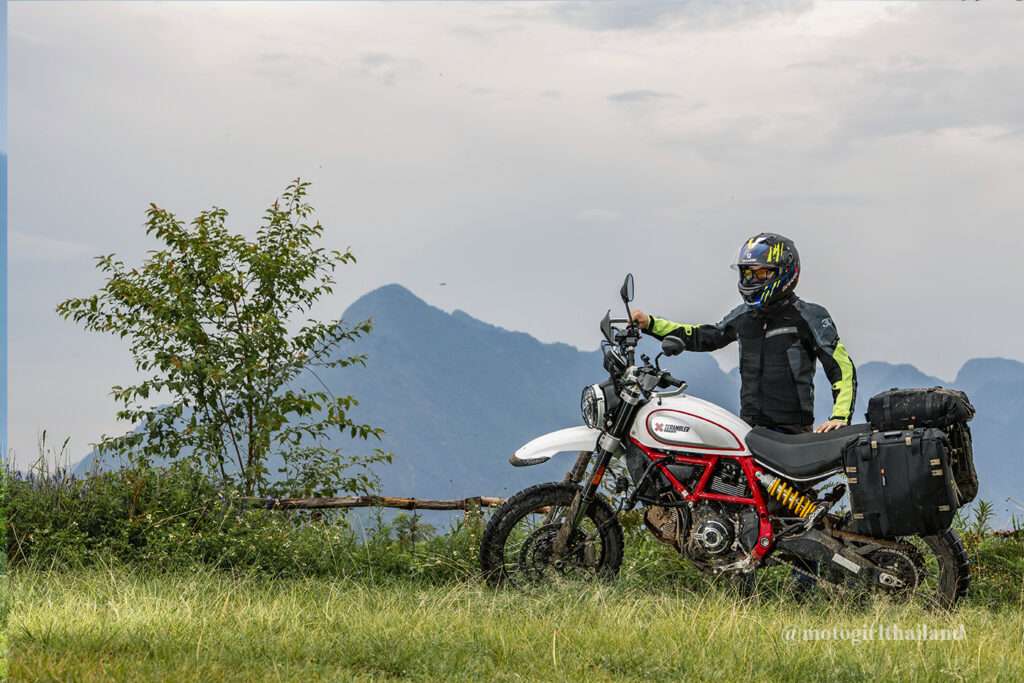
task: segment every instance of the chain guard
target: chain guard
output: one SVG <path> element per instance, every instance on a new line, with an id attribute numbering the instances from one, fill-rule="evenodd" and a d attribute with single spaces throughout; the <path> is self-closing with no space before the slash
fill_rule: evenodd
<path id="1" fill-rule="evenodd" d="M 918 548 L 901 542 L 897 548 L 895 544 L 877 549 L 865 554 L 864 557 L 895 578 L 901 583 L 894 585 L 874 584 L 873 589 L 882 590 L 891 595 L 898 596 L 908 595 L 914 591 L 927 576 L 927 570 L 925 566 L 925 559 Z M 794 573 L 807 578 L 817 584 L 838 588 L 850 586 L 849 581 L 835 581 L 818 574 L 810 572 L 791 561 L 781 557 L 776 556 L 770 559 L 773 563 L 786 566 Z M 836 574 L 842 577 L 846 574 Z"/>

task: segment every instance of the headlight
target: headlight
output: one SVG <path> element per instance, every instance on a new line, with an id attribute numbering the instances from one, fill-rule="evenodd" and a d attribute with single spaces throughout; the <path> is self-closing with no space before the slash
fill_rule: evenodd
<path id="1" fill-rule="evenodd" d="M 595 384 L 584 387 L 581 397 L 581 410 L 584 423 L 589 427 L 595 429 L 603 429 L 605 414 L 605 401 L 604 394 L 600 386 Z"/>

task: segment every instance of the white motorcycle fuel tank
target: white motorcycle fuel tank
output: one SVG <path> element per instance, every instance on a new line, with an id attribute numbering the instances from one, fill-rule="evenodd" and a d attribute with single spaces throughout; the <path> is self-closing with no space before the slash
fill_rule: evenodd
<path id="1" fill-rule="evenodd" d="M 646 447 L 659 450 L 686 452 L 713 455 L 752 455 L 745 443 L 745 438 L 751 427 L 736 415 L 710 402 L 684 394 L 679 396 L 650 400 L 639 412 L 630 431 L 630 437 Z"/>

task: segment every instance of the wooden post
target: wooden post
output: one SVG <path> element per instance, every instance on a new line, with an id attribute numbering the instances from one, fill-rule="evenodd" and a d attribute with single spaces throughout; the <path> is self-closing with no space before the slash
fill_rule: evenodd
<path id="1" fill-rule="evenodd" d="M 466 510 L 475 508 L 500 506 L 504 502 L 503 498 L 480 496 L 466 499 L 444 500 L 405 498 L 382 496 L 352 496 L 348 497 L 280 498 L 243 497 L 240 502 L 252 505 L 261 505 L 269 509 L 283 510 L 292 509 L 340 509 L 366 507 L 383 507 L 407 510 Z"/>
<path id="2" fill-rule="evenodd" d="M 481 517 L 481 497 L 478 496 L 464 499 L 465 504 L 464 511 L 464 523 L 468 529 L 477 525 Z"/>

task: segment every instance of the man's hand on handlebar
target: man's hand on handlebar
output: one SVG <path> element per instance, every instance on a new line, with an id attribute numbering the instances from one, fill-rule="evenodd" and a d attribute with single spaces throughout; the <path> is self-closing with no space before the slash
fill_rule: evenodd
<path id="1" fill-rule="evenodd" d="M 646 330 L 650 322 L 650 316 L 642 310 L 634 309 L 632 312 L 632 321 L 638 325 L 641 330 Z"/>

